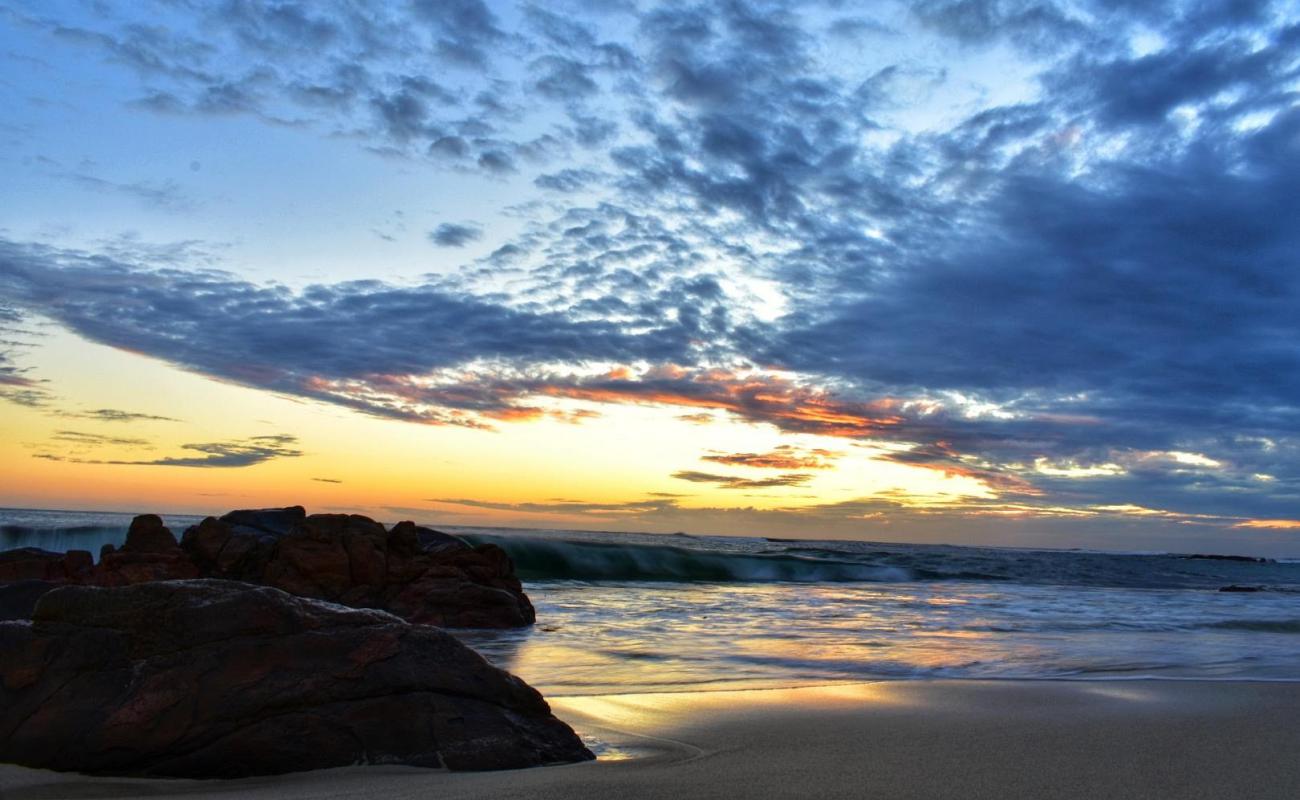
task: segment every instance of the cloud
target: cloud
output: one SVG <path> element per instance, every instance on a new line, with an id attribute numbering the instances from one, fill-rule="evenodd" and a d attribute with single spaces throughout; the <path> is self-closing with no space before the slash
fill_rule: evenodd
<path id="1" fill-rule="evenodd" d="M 32 401 L 42 396 L 44 391 L 37 387 L 37 381 L 26 376 L 32 371 L 30 367 L 19 366 L 17 360 L 21 351 L 32 347 L 32 343 L 25 338 L 33 334 L 18 326 L 23 317 L 16 309 L 0 304 L 0 338 L 0 370 L 0 396 L 22 405 L 36 405 Z"/>
<path id="2" fill-rule="evenodd" d="M 120 194 L 134 199 L 150 207 L 180 212 L 193 210 L 198 205 L 182 188 L 175 180 L 116 182 L 83 172 L 62 174 L 58 176 L 89 190 L 102 193 Z"/>
<path id="3" fill-rule="evenodd" d="M 713 414 L 706 412 L 693 413 L 677 415 L 675 419 L 695 425 L 708 425 L 717 421 L 717 417 Z"/>
<path id="4" fill-rule="evenodd" d="M 184 444 L 180 449 L 200 454 L 173 456 L 143 460 L 121 460 L 91 459 L 66 455 L 40 453 L 32 456 L 47 460 L 81 464 L 136 466 L 159 466 L 201 468 L 241 468 L 255 465 L 279 458 L 293 458 L 303 455 L 303 451 L 296 449 L 297 437 L 285 434 L 250 437 L 246 439 L 223 442 Z M 110 444 L 114 441 L 104 441 L 97 443 Z"/>
<path id="5" fill-rule="evenodd" d="M 713 453 L 700 457 L 705 461 L 732 466 L 741 466 L 753 468 L 794 470 L 801 469 L 832 469 L 834 462 L 842 454 L 824 449 L 801 450 L 793 445 L 781 445 L 766 453 Z"/>
<path id="6" fill-rule="evenodd" d="M 1084 23 L 1053 4 L 1029 0 L 1002 0 L 998 3 L 987 0 L 922 0 L 913 6 L 913 11 L 924 24 L 965 44 L 984 45 L 1006 38 L 1017 45 L 1034 52 L 1047 52 L 1089 40 L 1091 32 Z"/>
<path id="7" fill-rule="evenodd" d="M 23 388 L 15 388 L 3 385 L 0 381 L 0 398 L 17 405 L 32 408 L 44 408 L 52 405 L 53 399 L 49 393 L 41 389 Z"/>
<path id="8" fill-rule="evenodd" d="M 1300 317 L 1299 229 L 1300 113 L 1294 91 L 1300 20 L 1286 4 L 1013 0 L 922 0 L 886 18 L 842 18 L 839 7 L 746 3 L 625 5 L 606 16 L 564 14 L 531 5 L 514 14 L 471 0 L 364 8 L 352 4 L 175 6 L 145 27 L 129 11 L 75 20 L 13 17 L 58 44 L 100 54 L 114 69 L 137 77 L 146 105 L 169 114 L 236 114 L 355 142 L 374 151 L 524 190 L 510 210 L 520 232 L 459 272 L 413 284 L 355 281 L 290 288 L 220 273 L 182 253 L 74 249 L 0 241 L 0 293 L 19 311 L 46 316 L 81 336 L 219 379 L 409 422 L 487 427 L 556 416 L 569 403 L 663 405 L 693 424 L 730 420 L 870 444 L 881 460 L 980 482 L 994 499 L 962 501 L 973 515 L 1140 516 L 1131 509 L 1160 509 L 1170 525 L 1289 519 L 1300 496 Z M 0 349 L 0 393 L 13 402 L 47 402 L 35 380 Z M 711 462 L 803 472 L 808 453 L 712 453 Z M 853 38 L 896 31 L 866 62 L 839 57 Z M 445 247 L 478 242 L 478 227 L 447 222 L 432 238 Z"/>
<path id="9" fill-rule="evenodd" d="M 137 9 L 88 9 L 86 14 L 66 14 L 53 9 L 39 16 L 12 10 L 10 19 L 61 47 L 74 47 L 103 58 L 122 80 L 137 80 L 138 91 L 131 107 L 164 115 L 245 116 L 273 125 L 310 129 L 323 136 L 343 135 L 378 153 L 436 162 L 449 155 L 492 172 L 508 173 L 529 150 L 528 137 L 543 127 L 557 140 L 579 140 L 585 133 L 563 125 L 536 122 L 546 114 L 535 107 L 525 115 L 524 95 L 567 105 L 574 91 L 589 95 L 598 88 L 589 74 L 594 71 L 625 71 L 633 55 L 618 43 L 566 38 L 560 18 L 539 36 L 541 10 L 508 22 L 480 0 L 438 0 L 362 7 L 347 0 L 324 0 L 314 4 L 242 2 L 203 6 L 173 4 L 146 14 Z M 146 202 L 174 205 L 180 194 L 166 185 L 115 183 L 87 175 L 90 188 L 131 194 Z M 534 63 L 536 78 L 507 79 L 505 75 L 526 75 Z M 437 64 L 438 81 L 428 78 L 428 64 Z"/>
<path id="10" fill-rule="evenodd" d="M 542 502 L 523 502 L 519 503 L 486 501 L 462 498 L 429 498 L 427 502 L 456 505 L 488 510 L 518 512 L 532 514 L 572 514 L 606 516 L 613 515 L 639 515 L 654 511 L 667 509 L 675 507 L 675 501 L 669 497 L 650 500 L 619 502 L 587 502 L 575 500 L 557 500 Z"/>
<path id="11" fill-rule="evenodd" d="M 437 33 L 436 52 L 446 61 L 464 66 L 475 67 L 483 65 L 487 62 L 487 48 L 504 36 L 494 13 L 480 0 L 417 0 L 412 5 L 418 18 L 428 23 Z"/>
<path id="12" fill-rule="evenodd" d="M 640 320 L 576 320 L 562 313 L 512 307 L 434 283 L 401 289 L 373 281 L 309 287 L 297 293 L 278 286 L 260 286 L 213 271 L 149 270 L 107 257 L 0 241 L 0 286 L 26 308 L 49 317 L 93 341 L 154 356 L 188 369 L 259 388 L 332 402 L 377 415 L 436 424 L 469 424 L 478 411 L 504 415 L 521 411 L 511 401 L 544 382 L 520 372 L 515 380 L 505 376 L 510 364 L 572 363 L 631 358 L 653 361 L 690 359 L 700 327 L 686 311 L 698 296 L 689 292 L 669 300 L 678 308 L 677 319 L 661 320 L 661 308 L 646 309 L 647 328 Z M 461 368 L 475 362 L 494 362 L 504 370 L 495 380 L 463 383 Z"/>
<path id="13" fill-rule="evenodd" d="M 127 423 L 160 421 L 165 422 L 180 422 L 176 418 L 164 416 L 105 408 L 79 412 L 64 411 L 59 412 L 59 416 L 89 419 L 102 422 L 118 422 Z"/>
<path id="14" fill-rule="evenodd" d="M 148 440 L 138 438 L 116 437 L 84 432 L 65 430 L 60 430 L 53 433 L 50 437 L 50 441 L 95 447 L 104 446 L 141 447 L 147 448 L 152 446 Z"/>
<path id="15" fill-rule="evenodd" d="M 545 395 L 598 402 L 668 405 L 726 411 L 748 421 L 772 424 L 785 431 L 849 437 L 864 437 L 884 433 L 903 422 L 896 401 L 888 399 L 865 402 L 842 399 L 821 388 L 797 382 L 787 377 L 760 372 L 735 372 L 718 369 L 687 369 L 674 364 L 645 370 L 639 374 L 623 368 L 595 377 L 564 379 L 554 376 L 548 381 L 521 385 L 522 389 Z"/>
<path id="16" fill-rule="evenodd" d="M 744 489 L 801 486 L 811 480 L 813 476 L 807 473 L 789 473 L 774 477 L 757 479 L 749 479 L 703 472 L 685 470 L 673 473 L 672 477 L 679 480 L 698 483 L 710 483 L 724 489 Z"/>
<path id="17" fill-rule="evenodd" d="M 540 175 L 534 179 L 533 184 L 539 188 L 565 193 L 569 193 L 579 191 L 602 177 L 600 173 L 591 170 L 567 168 L 554 173 Z"/>
<path id="18" fill-rule="evenodd" d="M 429 234 L 429 239 L 436 245 L 446 247 L 462 247 L 482 237 L 482 229 L 475 225 L 468 224 L 443 223 Z"/>
<path id="19" fill-rule="evenodd" d="M 1233 527 L 1242 528 L 1288 530 L 1300 530 L 1300 520 L 1286 519 L 1257 519 L 1255 520 L 1249 520 L 1238 523 Z"/>
<path id="20" fill-rule="evenodd" d="M 332 484 L 340 484 L 344 482 L 337 479 L 330 478 L 314 477 L 310 480 L 317 482 Z"/>

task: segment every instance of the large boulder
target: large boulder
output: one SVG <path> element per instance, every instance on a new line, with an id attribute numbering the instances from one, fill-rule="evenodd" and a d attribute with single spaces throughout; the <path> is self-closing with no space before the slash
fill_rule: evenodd
<path id="1" fill-rule="evenodd" d="M 461 539 L 407 522 L 398 523 L 390 530 L 366 516 L 343 514 L 307 514 L 300 506 L 286 509 L 232 512 L 220 518 L 209 517 L 186 531 L 180 545 L 203 575 L 272 586 L 294 594 L 355 606 L 389 610 L 412 622 L 452 627 L 518 628 L 535 622 L 535 612 L 515 574 L 510 558 L 496 545 L 471 547 Z"/>
<path id="2" fill-rule="evenodd" d="M 98 774 L 207 778 L 232 778 L 365 763 L 401 764 L 469 770 L 514 768 L 591 759 L 591 755 L 569 727 L 554 717 L 540 695 L 516 677 L 494 667 L 450 635 L 432 626 L 412 625 L 383 611 L 351 609 L 295 596 L 275 589 L 217 580 L 149 582 L 118 588 L 63 586 L 41 596 L 31 620 L 0 622 L 0 760 L 33 767 Z"/>
<path id="3" fill-rule="evenodd" d="M 102 586 L 122 586 L 151 581 L 187 579 L 200 577 L 200 572 L 189 556 L 179 546 L 176 538 L 157 515 L 148 514 L 135 517 L 131 524 L 124 544 L 120 550 L 106 545 L 101 552 L 101 557 L 90 582 Z"/>

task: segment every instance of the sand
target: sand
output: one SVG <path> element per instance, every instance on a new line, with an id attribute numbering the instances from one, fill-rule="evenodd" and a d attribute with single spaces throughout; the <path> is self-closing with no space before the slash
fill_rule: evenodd
<path id="1" fill-rule="evenodd" d="M 553 699 L 554 710 L 583 733 L 621 749 L 629 757 L 597 763 L 497 773 L 457 774 L 393 767 L 358 767 L 229 782 L 159 781 L 90 778 L 0 765 L 0 796 L 5 800 L 129 797 L 324 799 L 485 798 L 575 798 L 684 800 L 708 797 L 782 798 L 1300 798 L 1300 684 L 1237 682 L 1089 682 L 917 681 L 770 691 L 651 694 Z"/>

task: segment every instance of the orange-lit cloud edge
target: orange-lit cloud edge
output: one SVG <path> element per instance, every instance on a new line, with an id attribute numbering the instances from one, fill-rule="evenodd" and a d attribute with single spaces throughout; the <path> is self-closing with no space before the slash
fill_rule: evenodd
<path id="1" fill-rule="evenodd" d="M 708 424 L 724 419 L 740 424 L 773 428 L 786 435 L 845 441 L 859 457 L 957 480 L 967 488 L 930 492 L 894 488 L 867 492 L 851 500 L 824 499 L 806 485 L 817 475 L 836 472 L 845 453 L 815 446 L 782 443 L 765 450 L 726 452 L 705 449 L 697 455 L 704 469 L 682 469 L 670 477 L 712 489 L 702 500 L 696 493 L 652 492 L 625 497 L 524 499 L 506 496 L 429 496 L 427 507 L 385 506 L 394 513 L 414 514 L 432 511 L 468 523 L 524 522 L 537 525 L 661 529 L 693 526 L 726 516 L 806 522 L 830 530 L 836 522 L 869 523 L 872 528 L 953 518 L 972 520 L 1156 520 L 1169 524 L 1280 531 L 1300 529 L 1299 520 L 1246 518 L 1182 512 L 1136 504 L 1065 503 L 1053 500 L 1033 482 L 1044 475 L 1080 481 L 1124 471 L 1122 464 L 1082 465 L 1044 463 L 992 464 L 949 441 L 951 430 L 933 420 L 945 410 L 942 400 L 886 397 L 862 401 L 848 400 L 802 376 L 773 369 L 684 368 L 676 365 L 618 366 L 600 371 L 507 376 L 485 369 L 430 376 L 374 376 L 344 383 L 310 378 L 293 394 L 389 421 L 494 432 L 541 421 L 580 425 L 603 416 L 601 411 L 581 405 L 655 407 L 678 411 L 678 425 Z M 192 452 L 150 460 L 108 459 L 72 454 L 32 453 L 36 458 L 80 464 L 188 468 L 214 448 L 220 457 L 245 453 L 252 439 L 224 444 L 181 445 Z M 1166 461 L 1193 468 L 1218 468 L 1214 460 L 1187 453 L 1130 453 L 1118 460 L 1131 464 Z M 1051 414 L 1053 425 L 1093 425 L 1096 419 Z M 299 454 L 292 436 L 268 456 Z M 772 492 L 760 507 L 739 490 Z M 338 480 L 312 477 L 322 490 Z"/>

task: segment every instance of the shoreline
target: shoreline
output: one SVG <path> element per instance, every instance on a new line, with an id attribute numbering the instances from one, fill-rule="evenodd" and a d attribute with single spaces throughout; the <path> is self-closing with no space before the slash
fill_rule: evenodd
<path id="1" fill-rule="evenodd" d="M 1193 683 L 1216 684 L 1221 683 L 1300 684 L 1300 677 L 1275 677 L 1227 676 L 1220 677 L 1139 675 L 1130 677 L 1068 676 L 1027 677 L 1023 676 L 945 677 L 928 676 L 867 678 L 851 680 L 766 686 L 745 686 L 733 688 L 711 688 L 692 690 L 667 688 L 661 689 L 653 688 L 622 692 L 601 692 L 581 693 L 547 692 L 539 689 L 550 704 L 568 699 L 603 698 L 634 696 L 725 694 L 823 689 L 898 683 L 908 684 L 923 683 L 975 683 L 1050 684 L 1054 683 L 1069 684 L 1147 682 L 1155 684 L 1166 683 Z"/>
<path id="2" fill-rule="evenodd" d="M 591 695 L 548 698 L 556 714 L 617 756 L 593 763 L 491 773 L 449 773 L 405 767 L 363 766 L 231 781 L 185 781 L 90 777 L 0 765 L 0 795 L 9 800 L 136 797 L 165 798 L 393 798 L 592 798 L 793 797 L 1108 797 L 1217 797 L 1288 798 L 1300 796 L 1300 767 L 1293 758 L 1300 746 L 1300 684 L 1270 681 L 1136 680 L 903 680 L 793 688 Z"/>

